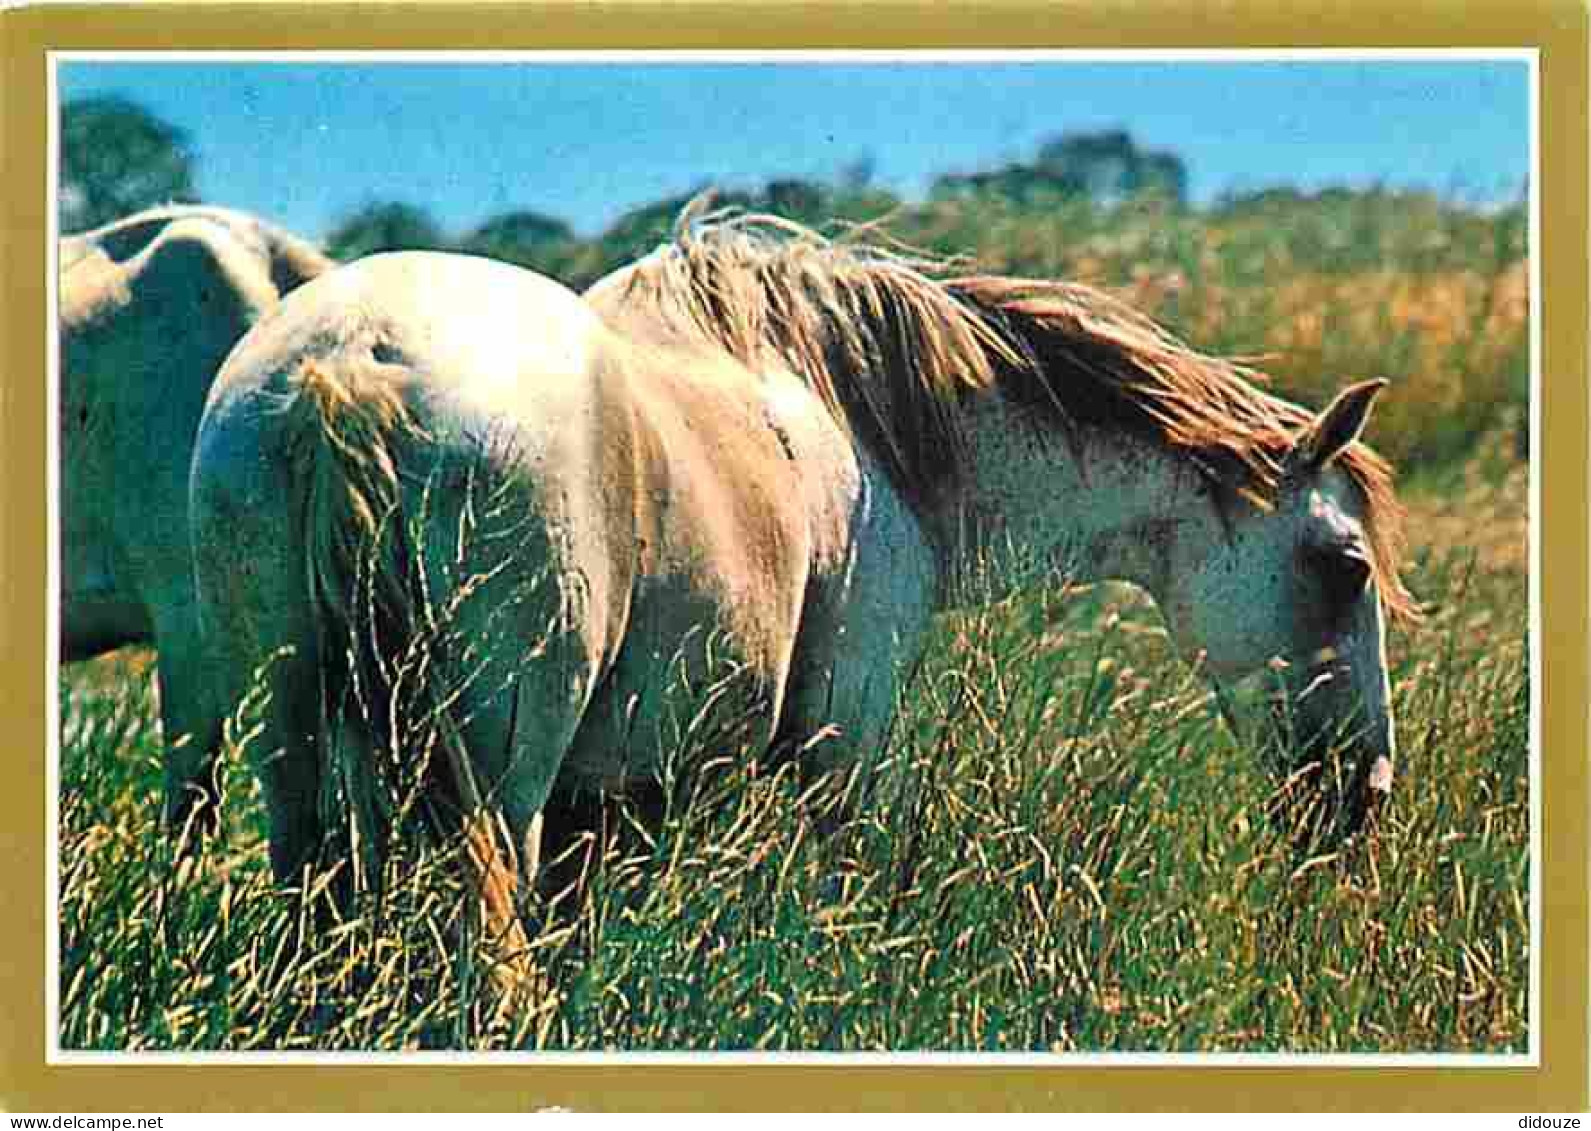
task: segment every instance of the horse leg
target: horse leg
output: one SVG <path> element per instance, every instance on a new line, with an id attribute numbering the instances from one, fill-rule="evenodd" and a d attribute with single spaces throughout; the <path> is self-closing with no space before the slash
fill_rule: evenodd
<path id="1" fill-rule="evenodd" d="M 426 512 L 427 620 L 435 634 L 441 694 L 436 719 L 442 764 L 453 795 L 465 869 L 493 985 L 499 993 L 495 1021 L 532 1008 L 540 1021 L 550 1021 L 554 1004 L 532 959 L 522 911 L 522 893 L 533 885 L 540 867 L 543 812 L 597 680 L 601 648 L 588 637 L 590 598 L 572 575 L 547 565 L 554 558 L 530 524 L 509 535 L 476 527 L 473 543 L 459 534 L 469 523 L 434 496 L 413 506 Z"/>
<path id="2" fill-rule="evenodd" d="M 268 809 L 270 856 L 274 875 L 280 880 L 294 879 L 318 859 L 324 835 L 320 810 L 322 763 L 320 748 L 325 737 L 320 733 L 319 666 L 310 644 L 272 660 L 266 685 L 268 697 L 253 760 Z"/>
<path id="3" fill-rule="evenodd" d="M 202 652 L 195 608 L 191 600 L 181 604 L 161 604 L 155 618 L 154 640 L 157 651 L 157 679 L 165 757 L 164 821 L 186 851 L 193 851 L 201 837 L 215 832 L 219 823 L 220 796 L 216 770 L 223 729 L 221 714 L 210 701 L 205 659 Z"/>
<path id="4" fill-rule="evenodd" d="M 558 769 L 573 738 L 590 681 L 548 654 L 524 662 L 522 671 L 506 680 L 492 680 L 497 690 L 482 698 L 463 697 L 459 703 L 461 723 L 444 739 L 449 775 L 457 792 L 466 879 L 475 901 L 484 951 L 498 995 L 496 1021 L 533 1009 L 541 1022 L 550 1021 L 556 1001 L 550 997 L 532 956 L 522 911 L 522 894 L 533 887 L 540 869 L 543 817 Z"/>
<path id="5" fill-rule="evenodd" d="M 801 742 L 827 728 L 833 736 L 816 744 L 802 759 L 803 771 L 827 772 L 860 762 L 861 790 L 849 800 L 852 810 L 875 801 L 892 802 L 900 795 L 905 766 L 885 755 L 900 691 L 917 667 L 933 613 L 936 581 L 931 552 L 917 525 L 903 520 L 874 537 L 859 539 L 854 567 L 846 576 L 813 579 L 792 662 L 789 688 L 781 731 L 786 740 Z"/>
<path id="6" fill-rule="evenodd" d="M 541 810 L 540 865 L 536 878 L 537 889 L 550 908 L 556 908 L 568 898 L 576 898 L 600 852 L 607 814 L 617 804 L 597 790 L 555 786 Z"/>
<path id="7" fill-rule="evenodd" d="M 282 645 L 280 650 L 240 651 L 224 646 L 206 651 L 209 702 L 225 704 L 227 709 L 187 732 L 196 754 L 167 769 L 169 775 L 182 779 L 191 799 L 196 789 L 186 782 L 209 781 L 216 762 L 241 748 L 261 785 L 267 810 L 269 851 L 273 874 L 280 883 L 294 879 L 316 858 L 323 838 L 319 806 L 320 774 L 320 678 L 312 645 Z M 200 733 L 212 736 L 213 743 L 198 747 Z"/>
<path id="8" fill-rule="evenodd" d="M 198 662 L 189 661 L 188 670 L 203 673 L 197 694 L 174 701 L 200 704 L 202 720 L 169 723 L 195 736 L 213 736 L 217 755 L 209 755 L 204 744 L 176 764 L 175 777 L 198 772 L 208 757 L 226 757 L 241 746 L 260 781 L 268 811 L 270 860 L 278 881 L 292 880 L 317 856 L 323 836 L 320 816 L 322 684 L 317 628 L 306 599 L 290 519 L 280 508 L 267 505 L 268 496 L 234 496 L 224 483 L 216 490 L 208 480 L 194 495 L 193 521 L 197 624 L 201 627 Z"/>

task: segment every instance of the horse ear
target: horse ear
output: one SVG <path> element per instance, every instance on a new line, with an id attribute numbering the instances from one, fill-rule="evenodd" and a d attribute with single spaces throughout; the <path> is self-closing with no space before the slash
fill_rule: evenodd
<path id="1" fill-rule="evenodd" d="M 1296 439 L 1288 461 L 1290 471 L 1297 473 L 1317 472 L 1327 466 L 1362 434 L 1377 395 L 1389 384 L 1386 380 L 1378 379 L 1354 384 L 1343 391 Z"/>

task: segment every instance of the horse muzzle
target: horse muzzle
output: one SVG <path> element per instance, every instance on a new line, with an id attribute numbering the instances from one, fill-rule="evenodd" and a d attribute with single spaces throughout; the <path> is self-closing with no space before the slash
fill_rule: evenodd
<path id="1" fill-rule="evenodd" d="M 1391 797 L 1395 775 L 1393 755 L 1381 744 L 1317 740 L 1305 744 L 1301 750 L 1300 773 L 1315 789 L 1316 799 L 1329 823 L 1343 835 L 1351 835 L 1364 829 L 1383 809 Z"/>

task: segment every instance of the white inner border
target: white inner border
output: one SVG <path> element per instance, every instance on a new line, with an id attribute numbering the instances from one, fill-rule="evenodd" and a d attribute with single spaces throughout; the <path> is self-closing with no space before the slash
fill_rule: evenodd
<path id="1" fill-rule="evenodd" d="M 45 1019 L 47 1065 L 185 1064 L 366 1065 L 395 1064 L 482 1065 L 853 1065 L 1045 1067 L 1055 1069 L 1114 1067 L 1412 1067 L 1515 1068 L 1541 1065 L 1541 530 L 1541 330 L 1539 49 L 930 50 L 916 51 L 849 50 L 677 51 L 294 51 L 286 52 L 192 51 L 48 52 L 47 253 L 47 389 L 51 425 L 47 431 L 48 557 L 45 657 L 46 701 L 49 720 L 45 803 L 48 829 Z M 59 64 L 92 62 L 248 62 L 397 64 L 440 63 L 547 65 L 591 63 L 669 65 L 756 63 L 927 63 L 1268 62 L 1272 61 L 1519 62 L 1527 63 L 1530 131 L 1529 224 L 1530 333 L 1529 640 L 1531 713 L 1530 788 L 1531 841 L 1528 1053 L 1516 1054 L 1075 1053 L 720 1053 L 396 1052 L 392 1053 L 296 1052 L 90 1052 L 60 1049 L 59 1040 L 59 704 L 59 365 L 57 335 L 57 172 L 59 165 Z"/>

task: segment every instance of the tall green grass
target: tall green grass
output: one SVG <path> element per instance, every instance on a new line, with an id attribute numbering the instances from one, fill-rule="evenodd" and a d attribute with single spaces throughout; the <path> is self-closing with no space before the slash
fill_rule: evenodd
<path id="1" fill-rule="evenodd" d="M 179 861 L 158 828 L 160 757 L 149 684 L 70 672 L 64 686 L 61 870 L 61 1037 L 64 1048 L 1006 1050 L 1521 1051 L 1528 1039 L 1528 692 L 1522 579 L 1517 560 L 1481 560 L 1472 549 L 1425 548 L 1412 579 L 1433 610 L 1428 622 L 1392 641 L 1402 758 L 1396 795 L 1369 832 L 1340 848 L 1309 837 L 1306 806 L 1220 723 L 1201 680 L 1170 654 L 1153 611 L 1128 589 L 1041 593 L 949 620 L 905 702 L 890 755 L 911 765 L 899 801 L 820 832 L 839 813 L 845 780 L 803 786 L 794 773 L 698 734 L 692 771 L 659 814 L 611 806 L 533 902 L 535 960 L 547 982 L 543 1010 L 499 1020 L 474 945 L 453 855 L 446 847 L 406 847 L 389 864 L 381 898 L 366 896 L 339 918 L 325 876 L 279 889 L 269 881 L 254 783 L 235 766 L 226 778 L 225 839 Z M 1521 476 L 1471 484 L 1472 505 L 1504 511 L 1521 503 Z"/>
<path id="2" fill-rule="evenodd" d="M 973 254 L 989 269 L 1083 279 L 1119 288 L 1203 349 L 1263 355 L 1282 393 L 1321 404 L 1344 379 L 1382 374 L 1395 379 L 1372 424 L 1372 440 L 1403 466 L 1414 512 L 1410 583 L 1431 614 L 1389 640 L 1401 755 L 1396 793 L 1369 830 L 1342 846 L 1313 836 L 1310 804 L 1266 754 L 1228 733 L 1199 677 L 1171 653 L 1155 612 L 1129 589 L 1048 590 L 947 619 L 905 699 L 889 751 L 910 786 L 890 804 L 847 811 L 845 779 L 807 783 L 730 737 L 692 734 L 677 788 L 649 811 L 618 801 L 597 812 L 529 902 L 541 1008 L 498 1015 L 450 845 L 402 844 L 372 892 L 338 906 L 335 873 L 280 887 L 268 875 L 258 788 L 238 760 L 227 764 L 221 836 L 182 858 L 160 828 L 161 750 L 148 666 L 116 660 L 68 669 L 62 680 L 59 883 L 61 1042 L 66 1049 L 1107 1050 L 1347 1052 L 1524 1051 L 1529 1038 L 1529 712 L 1524 414 L 1527 371 L 1522 212 L 1485 216 L 1372 193 L 1202 216 L 1150 204 L 1025 210 L 995 202 L 926 205 L 897 219 L 897 233 L 917 247 Z"/>

